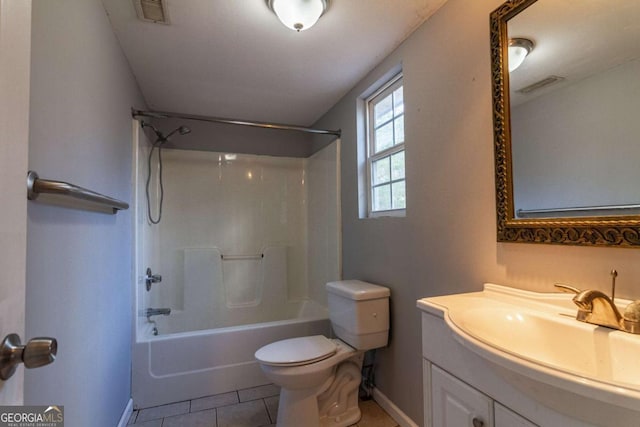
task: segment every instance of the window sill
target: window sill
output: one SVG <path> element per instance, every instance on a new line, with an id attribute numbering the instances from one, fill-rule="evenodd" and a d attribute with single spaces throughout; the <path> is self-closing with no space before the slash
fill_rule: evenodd
<path id="1" fill-rule="evenodd" d="M 376 212 L 372 212 L 366 217 L 363 219 L 372 219 L 390 217 L 406 217 L 406 209 L 397 209 L 399 210 L 380 211 Z"/>

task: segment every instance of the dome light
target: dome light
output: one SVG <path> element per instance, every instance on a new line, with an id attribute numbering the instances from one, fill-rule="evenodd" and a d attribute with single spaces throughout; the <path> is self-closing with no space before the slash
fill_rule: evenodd
<path id="1" fill-rule="evenodd" d="M 328 6 L 328 0 L 266 0 L 268 6 L 276 15 L 282 23 L 287 27 L 298 32 L 306 30 L 312 27 L 324 13 Z"/>
<path id="2" fill-rule="evenodd" d="M 523 38 L 514 38 L 509 40 L 508 51 L 508 60 L 509 72 L 512 72 L 518 68 L 523 62 L 527 56 L 534 48 L 534 44 L 531 40 Z"/>

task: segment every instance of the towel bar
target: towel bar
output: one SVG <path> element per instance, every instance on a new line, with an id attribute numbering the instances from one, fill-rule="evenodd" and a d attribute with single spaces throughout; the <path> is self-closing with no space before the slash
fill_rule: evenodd
<path id="1" fill-rule="evenodd" d="M 259 260 L 263 258 L 264 258 L 264 254 L 248 255 L 222 255 L 221 253 L 221 259 L 225 261 L 230 260 Z"/>
<path id="2" fill-rule="evenodd" d="M 39 194 L 53 194 L 67 196 L 76 199 L 95 203 L 107 208 L 111 208 L 114 215 L 118 210 L 125 210 L 129 208 L 128 203 L 86 189 L 66 182 L 40 179 L 35 171 L 29 171 L 27 175 L 27 198 L 30 200 L 36 200 Z"/>
<path id="3" fill-rule="evenodd" d="M 631 211 L 636 211 L 640 209 L 640 205 L 636 204 L 624 204 L 622 205 L 613 205 L 591 206 L 570 207 L 560 208 L 536 209 L 527 210 L 519 209 L 516 212 L 518 217 L 525 217 L 555 213 L 577 213 L 581 212 L 588 213 L 599 213 L 603 214 L 616 212 Z"/>

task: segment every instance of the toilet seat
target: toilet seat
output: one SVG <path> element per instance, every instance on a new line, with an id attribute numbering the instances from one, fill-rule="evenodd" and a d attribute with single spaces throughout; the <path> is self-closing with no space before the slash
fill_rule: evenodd
<path id="1" fill-rule="evenodd" d="M 336 343 L 320 335 L 281 340 L 267 345 L 259 349 L 255 354 L 256 359 L 263 364 L 275 366 L 296 366 L 305 365 L 320 361 L 330 357 L 336 353 L 337 349 Z"/>

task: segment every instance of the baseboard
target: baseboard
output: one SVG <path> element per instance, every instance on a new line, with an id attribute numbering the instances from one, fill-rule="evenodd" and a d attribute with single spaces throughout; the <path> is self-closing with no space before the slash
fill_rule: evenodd
<path id="1" fill-rule="evenodd" d="M 132 414 L 133 410 L 133 400 L 130 398 L 118 423 L 117 427 L 126 427 L 129 420 Z"/>
<path id="2" fill-rule="evenodd" d="M 401 410 L 385 395 L 376 388 L 373 388 L 373 398 L 376 402 L 381 407 L 398 423 L 400 427 L 420 427 Z"/>

